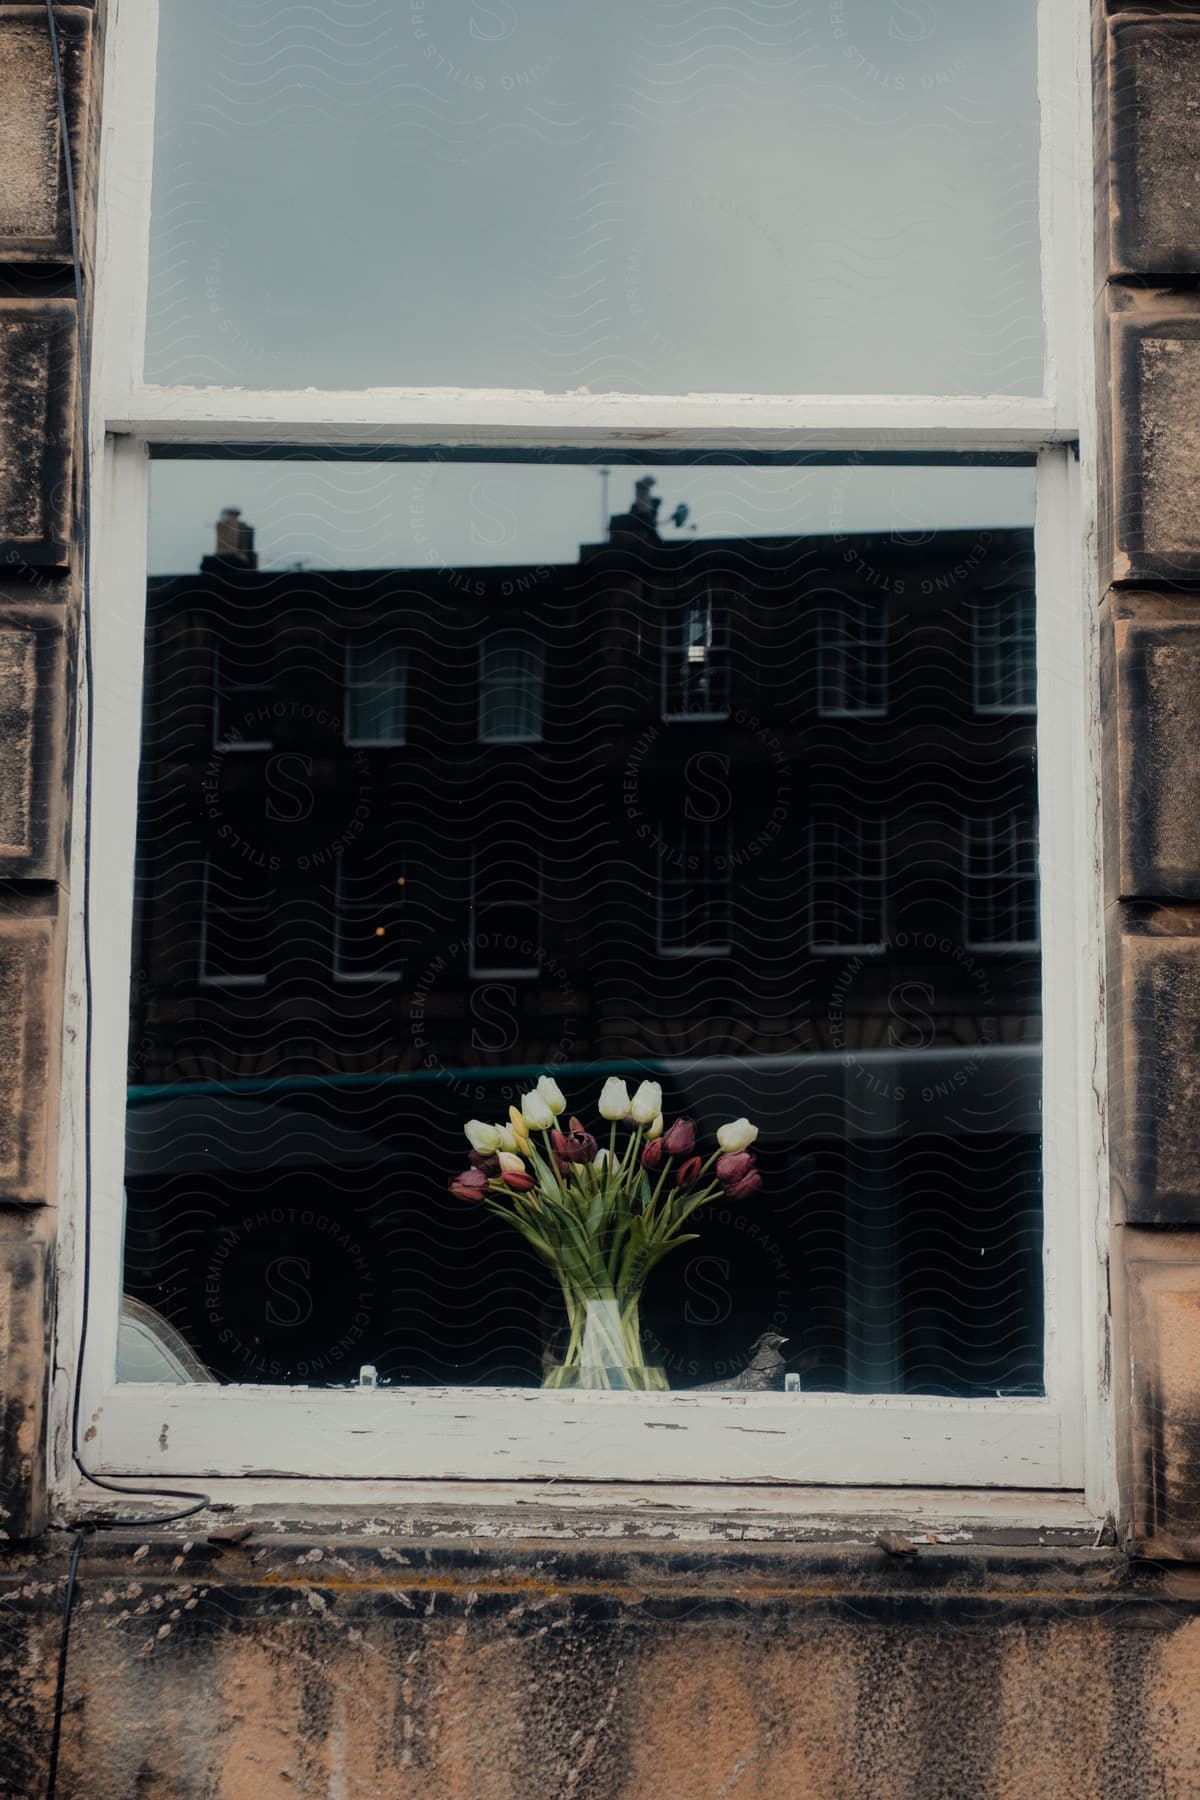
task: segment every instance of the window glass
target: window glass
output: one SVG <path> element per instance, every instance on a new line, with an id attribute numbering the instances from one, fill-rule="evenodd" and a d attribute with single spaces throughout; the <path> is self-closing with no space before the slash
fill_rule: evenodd
<path id="1" fill-rule="evenodd" d="M 362 638 L 354 638 L 346 646 L 345 726 L 347 742 L 368 745 L 400 744 L 404 743 L 407 658 L 405 652 L 395 646 L 381 645 Z"/>
<path id="2" fill-rule="evenodd" d="M 259 387 L 495 386 L 599 392 L 1037 392 L 1041 386 L 1035 0 L 720 0 L 701 6 L 658 0 L 329 0 L 323 5 L 161 0 L 147 375 L 154 382 Z"/>
<path id="3" fill-rule="evenodd" d="M 786 1337 L 786 1368 L 807 1391 L 1035 1394 L 1042 1386 L 1040 981 L 1034 726 L 1023 688 L 1007 711 L 977 705 L 977 620 L 981 607 L 1002 638 L 1033 592 L 1032 467 L 587 467 L 161 460 L 153 464 L 126 1148 L 125 1293 L 164 1322 L 215 1379 L 314 1385 L 352 1383 L 371 1364 L 385 1385 L 537 1385 L 562 1354 L 561 1295 L 526 1243 L 505 1224 L 446 1189 L 465 1162 L 466 1119 L 496 1120 L 548 1070 L 593 1131 L 600 1085 L 611 1074 L 660 1081 L 664 1111 L 714 1126 L 744 1113 L 758 1122 L 762 1188 L 698 1214 L 695 1238 L 652 1271 L 641 1309 L 646 1349 L 676 1390 L 737 1379 L 764 1330 Z M 664 654 L 719 650 L 721 706 L 664 708 Z M 228 669 L 244 670 L 269 730 L 214 742 L 214 706 Z M 870 678 L 836 675 L 851 705 L 826 706 L 833 670 L 867 657 Z M 240 507 L 237 542 L 216 550 L 211 522 Z"/>
<path id="4" fill-rule="evenodd" d="M 491 630 L 484 635 L 480 651 L 480 737 L 487 742 L 534 742 L 542 736 L 543 648 L 535 635 L 528 630 Z"/>

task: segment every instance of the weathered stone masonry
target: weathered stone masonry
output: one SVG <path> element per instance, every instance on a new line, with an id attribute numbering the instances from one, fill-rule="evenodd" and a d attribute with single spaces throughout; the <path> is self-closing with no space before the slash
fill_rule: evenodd
<path id="1" fill-rule="evenodd" d="M 1113 1375 L 1123 1509 L 1132 1547 L 1155 1557 L 1200 1558 L 1200 7 L 1104 7 L 1096 12 L 1098 234 L 1097 343 L 1102 445 L 1101 553 L 1106 749 L 1105 815 L 1112 1196 Z"/>
<path id="2" fill-rule="evenodd" d="M 80 417 L 76 318 L 68 209 L 56 92 L 45 6 L 0 3 L 0 884 L 0 1452 L 0 1530 L 11 1539 L 41 1532 L 46 1518 L 46 1398 L 53 1319 L 53 1279 L 56 1230 L 56 1092 L 68 886 L 67 844 L 74 652 L 79 604 L 79 515 Z M 98 16 L 89 5 L 56 8 L 68 113 L 90 257 L 93 169 L 98 107 L 92 104 L 98 64 Z"/>
<path id="3" fill-rule="evenodd" d="M 395 1516 L 353 1538 L 317 1515 L 259 1524 L 247 1543 L 210 1543 L 211 1520 L 169 1533 L 98 1536 L 84 1554 L 73 1628 L 60 1794 L 96 1797 L 461 1796 L 466 1800 L 608 1797 L 1007 1797 L 1125 1800 L 1200 1793 L 1200 1382 L 1200 5 L 1095 3 L 1094 23 L 1098 160 L 1096 330 L 1103 441 L 1101 515 L 1114 1395 L 1119 1413 L 1122 1549 L 1068 1539 L 922 1546 L 914 1558 L 821 1542 L 725 1546 L 698 1525 L 692 1543 L 605 1539 L 606 1522 L 529 1515 Z M 57 116 L 43 6 L 0 2 L 0 1537 L 0 1797 L 42 1792 L 68 1539 L 46 1529 L 46 1397 L 53 1327 L 58 1049 L 61 1035 L 73 694 L 79 593 L 79 401 L 74 304 Z M 103 2 L 57 6 L 89 269 Z M 634 1530 L 672 1535 L 667 1511 Z"/>

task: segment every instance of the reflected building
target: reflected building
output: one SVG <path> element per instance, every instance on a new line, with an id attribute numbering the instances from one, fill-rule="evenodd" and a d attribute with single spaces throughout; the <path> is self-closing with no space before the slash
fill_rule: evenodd
<path id="1" fill-rule="evenodd" d="M 534 1382 L 554 1347 L 553 1286 L 512 1232 L 447 1195 L 467 1117 L 500 1118 L 542 1069 L 555 1070 L 575 1109 L 591 1114 L 604 1073 L 653 1074 L 705 1130 L 741 1112 L 759 1120 L 765 1189 L 748 1208 L 712 1207 L 697 1242 L 655 1274 L 643 1314 L 675 1386 L 733 1375 L 768 1324 L 784 1331 L 804 1387 L 967 1394 L 1039 1391 L 1041 1378 L 1040 1038 L 1032 532 L 1026 528 L 711 538 L 660 534 L 651 482 L 640 481 L 631 507 L 569 565 L 322 570 L 259 569 L 250 526 L 229 510 L 198 573 L 154 578 L 149 588 L 129 1078 L 127 1291 L 164 1313 L 220 1379 L 348 1381 L 368 1362 L 391 1382 Z"/>

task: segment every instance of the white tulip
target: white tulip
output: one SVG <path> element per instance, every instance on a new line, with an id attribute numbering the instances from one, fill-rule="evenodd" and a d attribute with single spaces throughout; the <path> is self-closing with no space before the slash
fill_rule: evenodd
<path id="1" fill-rule="evenodd" d="M 601 1092 L 599 1103 L 599 1111 L 602 1117 L 613 1122 L 623 1119 L 630 1113 L 630 1099 L 625 1081 L 615 1077 L 609 1077 L 606 1081 Z"/>
<path id="2" fill-rule="evenodd" d="M 660 1083 L 643 1080 L 633 1097 L 630 1108 L 635 1124 L 648 1125 L 661 1114 L 662 1102 L 662 1091 Z"/>
<path id="3" fill-rule="evenodd" d="M 494 1127 L 497 1134 L 500 1150 L 512 1153 L 518 1149 L 516 1137 L 510 1125 L 506 1124 L 499 1124 Z"/>
<path id="4" fill-rule="evenodd" d="M 560 1115 L 565 1109 L 567 1102 L 557 1082 L 550 1075 L 542 1075 L 537 1081 L 537 1091 L 555 1116 Z"/>
<path id="5" fill-rule="evenodd" d="M 649 1141 L 657 1140 L 662 1135 L 664 1128 L 664 1119 L 662 1114 L 658 1113 L 650 1124 L 646 1134 Z"/>
<path id="6" fill-rule="evenodd" d="M 608 1148 L 600 1148 L 591 1165 L 594 1169 L 603 1174 L 612 1159 Z"/>
<path id="7" fill-rule="evenodd" d="M 747 1149 L 757 1139 L 760 1129 L 744 1117 L 717 1128 L 716 1137 L 721 1150 L 726 1153 L 736 1153 Z"/>
<path id="8" fill-rule="evenodd" d="M 523 1172 L 525 1167 L 523 1160 L 517 1155 L 501 1151 L 499 1155 L 500 1168 L 503 1173 L 512 1173 Z"/>
<path id="9" fill-rule="evenodd" d="M 477 1120 L 469 1120 L 464 1128 L 465 1134 L 474 1150 L 483 1155 L 490 1155 L 496 1152 L 502 1142 L 499 1127 Z"/>
<path id="10" fill-rule="evenodd" d="M 526 1122 L 532 1129 L 548 1129 L 554 1125 L 555 1115 L 548 1103 L 536 1089 L 522 1096 L 521 1103 L 521 1112 Z"/>

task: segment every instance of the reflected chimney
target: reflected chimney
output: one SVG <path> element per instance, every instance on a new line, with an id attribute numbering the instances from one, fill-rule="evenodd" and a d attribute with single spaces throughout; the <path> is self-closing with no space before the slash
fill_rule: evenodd
<path id="1" fill-rule="evenodd" d="M 204 557 L 201 564 L 201 572 L 213 572 L 238 568 L 252 570 L 258 568 L 258 558 L 254 546 L 254 528 L 243 521 L 240 508 L 228 507 L 223 509 L 215 527 L 215 553 Z"/>
<path id="2" fill-rule="evenodd" d="M 609 523 L 609 544 L 648 543 L 661 543 L 657 527 L 658 513 L 662 500 L 653 493 L 656 478 L 648 475 L 642 477 L 635 483 L 633 501 L 629 512 L 611 516 Z"/>

